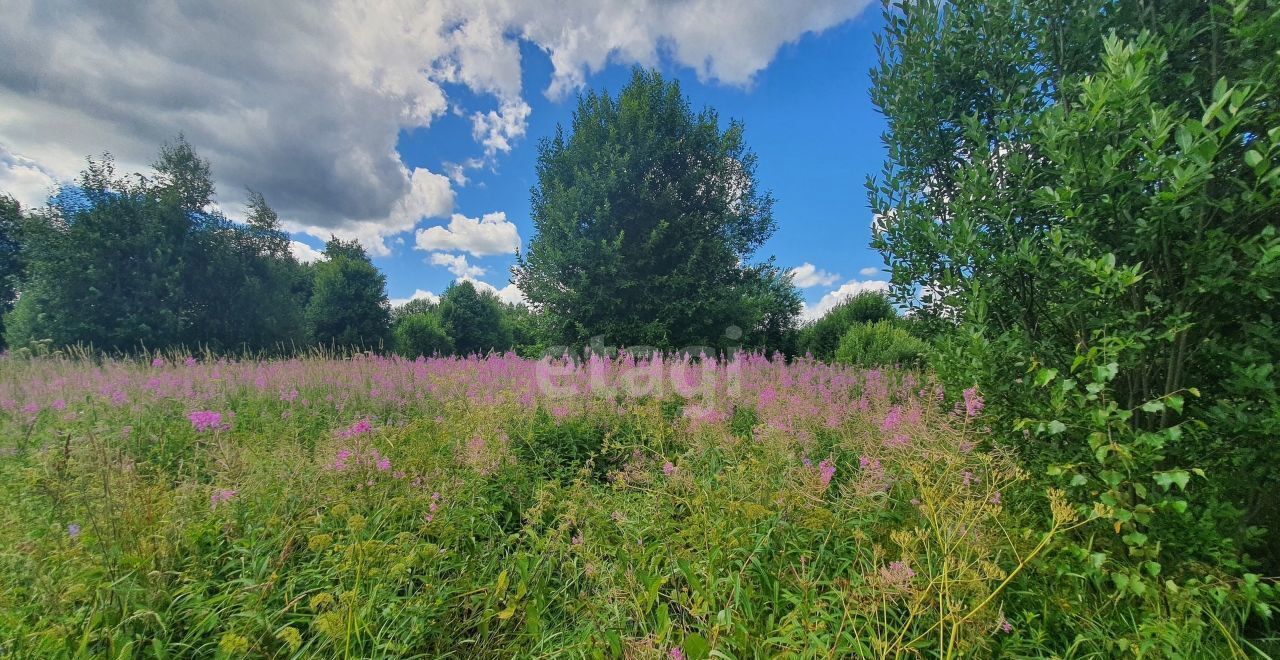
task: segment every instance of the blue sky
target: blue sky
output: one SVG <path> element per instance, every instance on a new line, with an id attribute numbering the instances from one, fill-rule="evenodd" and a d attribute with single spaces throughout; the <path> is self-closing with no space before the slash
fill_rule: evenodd
<path id="1" fill-rule="evenodd" d="M 856 19 L 781 47 L 772 62 L 746 87 L 699 81 L 694 72 L 664 59 L 659 68 L 665 76 L 677 78 L 693 107 L 713 106 L 725 122 L 730 118 L 745 121 L 747 142 L 758 156 L 758 179 L 775 194 L 778 231 L 757 256 L 776 255 L 779 264 L 789 268 L 809 263 L 839 279 L 801 289 L 808 306 L 816 306 L 823 296 L 849 282 L 882 279 L 882 275 L 859 272 L 884 265 L 879 254 L 868 248 L 871 224 L 864 185 L 866 175 L 878 173 L 884 159 L 880 136 L 885 123 L 868 98 L 868 72 L 876 59 L 871 37 L 881 22 L 878 11 L 867 11 Z M 529 213 L 529 192 L 534 183 L 538 139 L 553 134 L 557 124 L 568 126 L 575 103 L 573 94 L 554 102 L 543 94 L 553 76 L 548 56 L 527 42 L 521 42 L 522 83 L 531 111 L 525 136 L 508 153 L 495 156 L 492 166 L 468 171 L 468 184 L 456 188 L 455 211 L 469 217 L 500 211 L 517 227 L 524 250 L 533 234 Z M 459 163 L 482 155 L 472 137 L 469 119 L 450 113 L 426 128 L 401 133 L 397 150 L 407 166 L 442 171 L 445 163 Z M 391 298 L 405 299 L 419 289 L 439 294 L 455 277 L 443 267 L 426 263 L 427 254 L 406 244 L 393 246 L 391 255 L 374 259 L 387 274 Z M 515 258 L 510 255 L 469 257 L 470 263 L 488 271 L 478 278 L 500 288 L 506 284 Z M 588 87 L 616 91 L 626 84 L 632 65 L 615 63 L 585 79 Z M 462 89 L 451 89 L 456 101 L 468 111 L 489 109 L 493 102 Z M 295 238 L 321 248 L 319 240 L 299 234 Z M 447 220 L 433 220 L 423 226 L 447 224 Z"/>
<path id="2" fill-rule="evenodd" d="M 748 143 L 758 156 L 758 179 L 776 198 L 777 233 L 757 256 L 793 268 L 811 317 L 858 290 L 884 287 L 880 258 L 867 248 L 870 225 L 863 180 L 881 167 L 883 122 L 868 100 L 868 72 L 874 62 L 873 34 L 880 28 L 880 11 L 870 0 L 807 0 L 801 3 L 707 0 L 383 0 L 372 5 L 355 0 L 291 0 L 213 5 L 152 0 L 120 3 L 44 0 L 14 7 L 0 26 L 0 187 L 26 205 L 38 205 L 77 175 L 87 155 L 112 152 L 120 172 L 146 172 L 160 145 L 181 133 L 212 165 L 218 208 L 233 219 L 243 218 L 246 188 L 263 193 L 293 236 L 295 256 L 311 260 L 330 234 L 360 240 L 387 275 L 392 301 L 441 292 L 459 275 L 489 284 L 506 300 L 519 300 L 519 291 L 507 284 L 516 249 L 532 239 L 529 205 L 538 141 L 570 121 L 577 90 L 622 88 L 634 64 L 654 67 L 680 81 L 693 107 L 713 106 L 724 120 L 743 120 Z"/>

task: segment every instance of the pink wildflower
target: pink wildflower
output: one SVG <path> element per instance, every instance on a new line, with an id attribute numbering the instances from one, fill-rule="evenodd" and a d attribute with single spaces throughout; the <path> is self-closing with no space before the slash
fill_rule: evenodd
<path id="1" fill-rule="evenodd" d="M 216 509 L 219 504 L 225 503 L 232 499 L 237 494 L 236 490 L 220 489 L 215 491 L 211 494 L 210 501 L 210 509 Z"/>
<path id="2" fill-rule="evenodd" d="M 686 657 L 681 648 L 677 646 L 678 647 L 672 647 L 669 652 L 669 660 L 686 660 Z"/>
<path id="3" fill-rule="evenodd" d="M 188 414 L 187 416 L 194 429 L 199 432 L 224 428 L 222 413 L 214 411 L 195 411 Z"/>
<path id="4" fill-rule="evenodd" d="M 669 477 L 675 474 L 676 468 L 672 462 L 668 461 L 663 464 L 662 470 L 664 474 Z"/>
<path id="5" fill-rule="evenodd" d="M 825 459 L 818 464 L 821 482 L 824 487 L 829 485 L 836 471 L 833 461 L 830 459 Z"/>
<path id="6" fill-rule="evenodd" d="M 984 401 L 976 386 L 963 390 L 963 404 L 966 417 L 970 418 L 974 417 L 984 409 Z"/>

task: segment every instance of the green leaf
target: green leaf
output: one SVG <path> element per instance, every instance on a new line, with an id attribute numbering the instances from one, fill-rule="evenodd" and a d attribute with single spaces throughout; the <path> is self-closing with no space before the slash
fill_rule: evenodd
<path id="1" fill-rule="evenodd" d="M 1066 425 L 1060 421 L 1056 420 L 1051 420 L 1048 425 L 1048 430 L 1051 435 L 1056 435 L 1066 431 Z"/>
<path id="2" fill-rule="evenodd" d="M 1056 369 L 1046 368 L 1041 368 L 1037 373 L 1035 377 L 1035 385 L 1038 387 L 1043 387 L 1053 380 L 1058 373 Z"/>
<path id="3" fill-rule="evenodd" d="M 1159 400 L 1153 400 L 1147 402 L 1142 405 L 1141 409 L 1146 412 L 1153 413 L 1160 412 L 1165 409 L 1165 403 Z"/>
<path id="4" fill-rule="evenodd" d="M 1261 154 L 1255 150 L 1249 150 L 1244 155 L 1245 164 L 1251 167 L 1255 167 L 1262 162 L 1263 158 Z"/>
<path id="5" fill-rule="evenodd" d="M 685 637 L 681 645 L 681 649 L 684 653 L 686 658 L 693 660 L 700 660 L 707 657 L 710 651 L 710 647 L 706 639 L 696 633 L 692 633 Z"/>

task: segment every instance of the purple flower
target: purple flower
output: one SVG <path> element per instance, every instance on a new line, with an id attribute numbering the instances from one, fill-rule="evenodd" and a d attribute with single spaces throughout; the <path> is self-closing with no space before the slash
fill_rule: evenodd
<path id="1" fill-rule="evenodd" d="M 686 660 L 686 657 L 681 648 L 677 646 L 678 647 L 672 647 L 669 652 L 669 660 Z"/>
<path id="2" fill-rule="evenodd" d="M 218 505 L 228 502 L 237 494 L 237 490 L 220 489 L 215 491 L 211 494 L 210 501 L 210 509 L 216 509 Z"/>
<path id="3" fill-rule="evenodd" d="M 963 391 L 964 408 L 966 416 L 970 418 L 974 417 L 984 409 L 984 401 L 976 385 Z"/>
<path id="4" fill-rule="evenodd" d="M 818 464 L 821 482 L 824 487 L 829 485 L 836 471 L 833 461 L 830 459 L 825 459 Z"/>
<path id="5" fill-rule="evenodd" d="M 1001 614 L 998 623 L 998 627 L 1001 632 L 1005 634 L 1009 634 L 1012 632 L 1013 628 L 1010 622 L 1007 620 L 1003 614 Z"/>
<path id="6" fill-rule="evenodd" d="M 224 428 L 222 416 L 221 412 L 211 411 L 195 411 L 188 414 L 188 418 L 195 430 L 199 432 L 207 431 L 207 430 Z"/>
<path id="7" fill-rule="evenodd" d="M 67 532 L 70 539 L 74 540 L 78 538 L 81 532 L 81 526 L 76 523 L 72 523 L 67 526 Z"/>
<path id="8" fill-rule="evenodd" d="M 673 475 L 676 471 L 676 468 L 672 462 L 668 461 L 663 464 L 662 470 L 664 474 L 669 477 Z"/>
<path id="9" fill-rule="evenodd" d="M 1001 504 L 1002 498 L 1000 491 L 996 491 L 991 495 L 990 500 L 991 503 L 997 505 Z"/>
<path id="10" fill-rule="evenodd" d="M 391 468 L 391 464 L 390 460 L 384 457 L 379 457 L 375 462 L 376 468 L 380 471 L 386 471 Z"/>
<path id="11" fill-rule="evenodd" d="M 165 363 L 164 359 L 159 357 L 155 357 L 151 363 L 151 366 L 156 367 L 164 367 Z"/>

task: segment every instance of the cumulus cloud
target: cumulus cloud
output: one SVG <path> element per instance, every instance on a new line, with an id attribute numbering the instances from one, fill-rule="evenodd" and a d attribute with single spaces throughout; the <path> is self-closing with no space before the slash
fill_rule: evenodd
<path id="1" fill-rule="evenodd" d="M 445 266 L 456 277 L 477 277 L 482 276 L 487 272 L 485 268 L 469 263 L 465 255 L 455 255 L 439 252 L 432 252 L 428 260 L 431 265 Z"/>
<path id="2" fill-rule="evenodd" d="M 514 282 L 509 282 L 507 285 L 500 289 L 489 283 L 470 277 L 459 277 L 457 281 L 467 281 L 472 283 L 479 290 L 492 292 L 501 300 L 509 304 L 528 305 L 528 300 Z"/>
<path id="3" fill-rule="evenodd" d="M 498 152 L 506 153 L 510 151 L 515 141 L 524 136 L 528 117 L 531 112 L 531 107 L 522 101 L 516 102 L 504 102 L 499 110 L 472 114 L 473 137 L 484 146 L 486 157 L 492 157 Z"/>
<path id="4" fill-rule="evenodd" d="M 811 263 L 806 262 L 801 265 L 790 270 L 789 272 L 796 287 L 807 288 L 817 286 L 829 286 L 837 281 L 841 276 L 821 270 Z"/>
<path id="5" fill-rule="evenodd" d="M 396 148 L 400 132 L 428 126 L 452 107 L 445 85 L 463 85 L 479 98 L 471 118 L 478 149 L 489 159 L 509 151 L 525 134 L 530 112 L 522 85 L 521 40 L 548 55 L 554 72 L 545 93 L 555 99 L 583 84 L 587 75 L 612 62 L 655 64 L 662 58 L 693 69 L 701 80 L 746 86 L 783 45 L 855 17 L 869 0 L 818 0 L 797 4 L 747 0 L 584 0 L 531 2 L 512 0 L 391 0 L 372 5 L 354 0 L 282 0 L 254 3 L 175 3 L 164 0 L 88 3 L 77 0 L 0 0 L 0 144 L 30 160 L 19 168 L 7 162 L 1 183 L 31 198 L 48 182 L 73 176 L 87 155 L 112 151 L 123 170 L 145 170 L 160 143 L 181 132 L 213 164 L 216 181 L 224 196 L 249 187 L 262 192 L 292 229 L 327 238 L 329 233 L 358 238 L 375 254 L 386 253 L 385 239 L 413 228 L 422 218 L 443 217 L 453 211 L 447 176 L 402 163 Z M 448 171 L 456 185 L 464 185 L 465 173 Z"/>
<path id="6" fill-rule="evenodd" d="M 301 263 L 310 263 L 326 259 L 322 251 L 316 249 L 305 243 L 298 241 L 290 241 L 289 248 L 294 258 Z"/>
<path id="7" fill-rule="evenodd" d="M 431 303 L 435 303 L 439 302 L 439 296 L 429 291 L 425 291 L 421 289 L 416 289 L 410 297 L 406 298 L 391 298 L 389 301 L 392 307 L 399 307 L 413 300 L 426 299 Z"/>
<path id="8" fill-rule="evenodd" d="M 859 273 L 861 276 L 868 277 L 876 275 L 880 273 L 882 269 L 875 267 L 866 267 L 861 269 L 860 269 Z"/>
<path id="9" fill-rule="evenodd" d="M 435 226 L 419 230 L 416 234 L 416 248 L 427 252 L 442 251 L 460 251 L 469 253 L 474 256 L 483 256 L 501 254 L 514 254 L 520 246 L 520 240 L 516 226 L 507 220 L 505 212 L 486 213 L 482 218 L 469 218 L 460 214 L 453 214 L 447 226 Z"/>
<path id="10" fill-rule="evenodd" d="M 864 291 L 870 291 L 887 292 L 889 288 L 889 282 L 882 280 L 851 280 L 838 288 L 825 294 L 815 305 L 811 306 L 807 304 L 802 304 L 801 319 L 807 321 L 816 320 L 824 315 L 838 304 Z"/>

